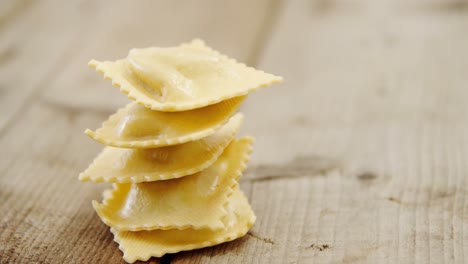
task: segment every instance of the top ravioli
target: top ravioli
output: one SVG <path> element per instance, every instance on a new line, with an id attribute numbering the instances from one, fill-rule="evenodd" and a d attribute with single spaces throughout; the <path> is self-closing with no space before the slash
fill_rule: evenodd
<path id="1" fill-rule="evenodd" d="M 244 65 L 208 47 L 200 40 L 194 40 L 176 47 L 161 48 L 157 47 L 130 50 L 127 58 L 115 61 L 105 61 L 101 62 L 93 60 L 88 64 L 104 75 L 106 79 L 112 80 L 112 84 L 120 88 L 123 93 L 127 94 L 129 98 L 150 109 L 160 111 L 173 112 L 194 109 L 213 104 L 224 100 L 243 95 L 262 87 L 282 81 L 282 78 Z"/>

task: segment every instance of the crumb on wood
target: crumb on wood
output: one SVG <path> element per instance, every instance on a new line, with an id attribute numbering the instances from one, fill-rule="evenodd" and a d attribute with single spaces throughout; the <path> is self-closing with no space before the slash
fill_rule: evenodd
<path id="1" fill-rule="evenodd" d="M 258 235 L 251 231 L 250 231 L 246 234 L 252 237 L 262 241 L 269 244 L 275 244 L 275 242 L 270 238 L 264 238 Z"/>

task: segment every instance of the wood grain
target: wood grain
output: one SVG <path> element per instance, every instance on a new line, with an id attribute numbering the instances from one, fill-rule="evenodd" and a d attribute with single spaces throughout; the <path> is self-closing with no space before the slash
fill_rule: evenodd
<path id="1" fill-rule="evenodd" d="M 91 200 L 100 198 L 104 185 L 79 183 L 77 177 L 102 147 L 83 135 L 84 127 L 95 127 L 127 99 L 85 66 L 89 58 L 110 59 L 124 56 L 129 48 L 153 45 L 173 45 L 197 36 L 206 39 L 209 44 L 234 57 L 285 77 L 284 84 L 253 93 L 242 108 L 246 118 L 242 133 L 257 137 L 251 164 L 240 182 L 257 215 L 257 222 L 248 235 L 233 242 L 205 249 L 169 255 L 162 259 L 150 259 L 154 263 L 466 263 L 468 248 L 468 126 L 467 81 L 468 61 L 468 2 L 457 0 L 398 0 L 232 1 L 141 1 L 136 5 L 127 1 L 99 2 L 83 0 L 66 7 L 58 1 L 7 3 L 0 14 L 0 58 L 6 58 L 0 66 L 0 191 L 0 263 L 122 263 L 121 254 L 108 229 L 97 217 L 90 204 Z M 58 16 L 47 16 L 54 11 Z"/>
<path id="2" fill-rule="evenodd" d="M 244 133 L 257 136 L 251 167 L 241 183 L 248 194 L 258 219 L 248 238 L 222 247 L 178 254 L 173 263 L 358 263 L 465 263 L 467 258 L 468 222 L 468 185 L 466 158 L 468 153 L 467 128 L 468 106 L 467 102 L 468 36 L 468 12 L 465 1 L 288 1 L 257 67 L 285 76 L 285 84 L 260 91 L 250 96 L 243 110 L 246 117 Z"/>
<path id="3" fill-rule="evenodd" d="M 0 134 L 9 125 L 14 123 L 20 112 L 36 99 L 41 91 L 47 88 L 61 70 L 66 61 L 73 52 L 75 44 L 79 39 L 79 35 L 91 25 L 90 22 L 100 13 L 94 11 L 102 11 L 103 7 L 99 7 L 99 3 L 83 0 L 73 1 L 66 5 L 58 5 L 56 1 L 29 1 L 13 1 L 3 16 L 0 28 L 1 35 L 0 50 Z M 83 21 L 83 16 L 88 17 L 89 21 Z"/>

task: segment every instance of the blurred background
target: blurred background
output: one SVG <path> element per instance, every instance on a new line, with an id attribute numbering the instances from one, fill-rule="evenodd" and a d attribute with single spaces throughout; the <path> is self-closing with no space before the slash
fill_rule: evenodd
<path id="1" fill-rule="evenodd" d="M 290 0 L 114 1 L 0 0 L 0 174 L 0 263 L 13 263 L 22 261 L 54 263 L 120 262 L 121 255 L 108 230 L 94 213 L 90 201 L 99 198 L 105 185 L 78 183 L 77 176 L 93 159 L 102 147 L 82 133 L 85 128 L 95 128 L 118 108 L 128 103 L 127 97 L 87 66 L 89 59 L 112 60 L 125 57 L 129 49 L 153 46 L 174 46 L 200 37 L 210 46 L 249 65 L 284 77 L 284 83 L 253 93 L 241 107 L 245 120 L 241 133 L 256 136 L 253 157 L 241 183 L 258 217 L 257 223 L 249 235 L 233 243 L 172 256 L 169 262 L 225 263 L 229 262 L 292 263 L 446 263 L 463 263 L 468 251 L 468 167 L 466 163 L 468 147 L 468 0 Z"/>

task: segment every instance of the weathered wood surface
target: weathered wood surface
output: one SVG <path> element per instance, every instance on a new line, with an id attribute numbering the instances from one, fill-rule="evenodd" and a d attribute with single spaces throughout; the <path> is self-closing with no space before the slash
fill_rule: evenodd
<path id="1" fill-rule="evenodd" d="M 107 186 L 78 182 L 77 177 L 102 147 L 82 134 L 85 127 L 95 127 L 127 99 L 85 66 L 89 58 L 105 59 L 122 57 L 129 48 L 153 45 L 173 45 L 197 36 L 224 52 L 258 67 L 285 76 L 285 84 L 253 93 L 242 108 L 246 118 L 242 132 L 257 137 L 251 164 L 241 183 L 259 219 L 248 236 L 233 242 L 210 248 L 171 255 L 161 262 L 187 263 L 465 263 L 468 258 L 468 75 L 468 2 L 452 0 L 344 1 L 337 0 L 295 1 L 176 1 L 102 2 L 78 0 L 68 5 L 58 1 L 4 1 L 0 6 L 0 190 L 0 262 L 89 263 L 122 263 L 121 255 L 107 227 L 99 221 L 89 203 Z"/>

